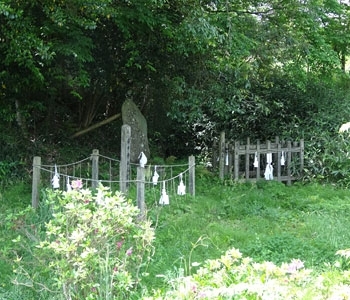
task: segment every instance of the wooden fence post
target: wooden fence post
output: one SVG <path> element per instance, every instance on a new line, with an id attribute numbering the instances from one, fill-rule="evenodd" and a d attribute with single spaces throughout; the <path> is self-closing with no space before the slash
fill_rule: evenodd
<path id="1" fill-rule="evenodd" d="M 190 195 L 195 196 L 195 157 L 192 155 L 191 155 L 188 162 L 189 164 L 189 191 Z"/>
<path id="2" fill-rule="evenodd" d="M 122 126 L 121 137 L 121 149 L 120 170 L 120 190 L 123 194 L 127 192 L 130 162 L 130 153 L 131 131 L 131 127 L 128 125 L 124 125 Z"/>
<path id="3" fill-rule="evenodd" d="M 95 149 L 94 148 L 92 155 L 91 160 L 92 158 L 92 180 L 91 187 L 94 189 L 98 187 L 99 168 L 99 150 Z"/>
<path id="4" fill-rule="evenodd" d="M 215 140 L 212 147 L 213 151 L 212 156 L 212 168 L 215 170 L 217 166 L 218 158 L 219 160 L 218 153 L 218 148 L 217 143 Z"/>
<path id="5" fill-rule="evenodd" d="M 224 161 L 224 176 L 227 176 L 229 173 L 230 169 L 229 164 L 230 166 L 229 159 L 230 161 L 229 148 L 229 143 L 225 143 Z"/>
<path id="6" fill-rule="evenodd" d="M 245 175 L 247 181 L 250 177 L 250 139 L 248 136 L 247 141 L 245 152 Z"/>
<path id="7" fill-rule="evenodd" d="M 288 154 L 287 159 L 287 177 L 288 175 L 287 181 L 287 185 L 291 185 L 292 181 L 291 180 L 291 170 L 292 154 L 292 146 L 291 141 L 287 141 Z"/>
<path id="8" fill-rule="evenodd" d="M 40 177 L 40 173 L 41 161 L 41 157 L 37 156 L 35 156 L 33 160 L 33 169 L 32 188 L 32 207 L 36 209 L 38 207 L 39 203 L 39 197 Z"/>
<path id="9" fill-rule="evenodd" d="M 300 175 L 302 175 L 304 168 L 304 141 L 302 138 L 300 141 Z"/>
<path id="10" fill-rule="evenodd" d="M 141 220 L 143 220 L 145 217 L 145 174 L 145 170 L 143 167 L 139 166 L 137 168 L 137 205 L 140 211 L 139 218 Z"/>
<path id="11" fill-rule="evenodd" d="M 260 140 L 257 140 L 257 144 L 256 148 L 258 149 L 256 149 L 258 165 L 256 169 L 256 179 L 259 180 L 260 180 L 261 164 L 260 146 Z"/>
<path id="12" fill-rule="evenodd" d="M 219 153 L 219 177 L 222 181 L 224 179 L 225 163 L 225 133 L 223 130 L 220 135 Z"/>
<path id="13" fill-rule="evenodd" d="M 239 178 L 239 166 L 240 162 L 239 155 L 240 142 L 239 141 L 235 141 L 234 148 L 234 180 L 238 180 Z"/>
<path id="14" fill-rule="evenodd" d="M 228 169 L 228 174 L 231 178 L 232 176 L 233 162 L 234 157 L 233 153 L 234 149 L 234 145 L 230 144 L 228 144 L 228 156 L 229 160 Z"/>
<path id="15" fill-rule="evenodd" d="M 281 148 L 281 144 L 279 138 L 280 137 L 276 137 L 277 151 L 277 179 L 280 183 L 281 179 L 281 157 L 282 153 Z"/>

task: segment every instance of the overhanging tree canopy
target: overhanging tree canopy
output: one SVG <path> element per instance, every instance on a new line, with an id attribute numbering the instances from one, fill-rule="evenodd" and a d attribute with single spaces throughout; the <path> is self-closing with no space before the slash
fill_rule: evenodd
<path id="1" fill-rule="evenodd" d="M 278 98 L 272 89 L 285 91 L 280 87 L 287 84 L 292 90 L 304 91 L 311 79 L 320 80 L 334 78 L 335 74 L 345 71 L 348 51 L 349 19 L 349 6 L 346 2 L 314 0 L 301 1 L 227 1 L 192 1 L 136 0 L 56 1 L 50 0 L 34 1 L 9 0 L 0 2 L 0 38 L 1 70 L 0 74 L 1 90 L 0 118 L 9 125 L 16 119 L 25 135 L 33 135 L 33 126 L 47 130 L 57 125 L 72 129 L 68 135 L 119 114 L 122 103 L 126 97 L 133 97 L 148 118 L 154 129 L 170 122 L 177 122 L 180 131 L 209 124 L 214 132 L 227 127 L 237 133 L 251 131 L 261 131 L 261 122 L 270 116 L 278 117 L 277 111 L 282 111 L 284 116 L 295 115 L 294 121 L 302 116 L 297 113 L 298 102 L 290 98 L 291 94 Z M 311 104 L 303 106 L 303 113 L 310 108 Z M 168 111 L 171 121 L 166 117 Z"/>

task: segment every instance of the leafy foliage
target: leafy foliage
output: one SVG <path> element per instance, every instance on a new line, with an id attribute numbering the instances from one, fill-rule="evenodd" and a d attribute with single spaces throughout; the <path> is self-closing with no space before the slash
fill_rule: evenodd
<path id="1" fill-rule="evenodd" d="M 132 97 L 148 119 L 151 138 L 161 133 L 161 155 L 182 154 L 207 147 L 221 130 L 228 130 L 236 139 L 245 136 L 264 138 L 278 135 L 280 128 L 300 128 L 302 121 L 319 111 L 323 101 L 313 92 L 328 89 L 330 95 L 337 92 L 339 80 L 345 83 L 341 88 L 345 95 L 348 90 L 348 76 L 345 72 L 348 50 L 348 5 L 334 1 L 242 1 L 238 2 L 216 1 L 212 2 L 139 0 L 135 1 L 96 1 L 88 3 L 79 0 L 69 1 L 33 1 L 29 3 L 11 0 L 0 4 L 1 41 L 0 50 L 2 57 L 0 77 L 0 117 L 7 128 L 16 128 L 24 139 L 25 149 L 34 141 L 43 139 L 64 140 L 75 131 L 120 112 L 121 105 L 127 97 Z M 112 126 L 98 133 L 101 142 L 116 134 Z M 331 98 L 336 105 L 345 99 Z M 303 129 L 311 134 L 314 126 Z M 183 136 L 190 136 L 189 141 L 184 142 Z"/>
<path id="2" fill-rule="evenodd" d="M 138 210 L 119 194 L 112 195 L 106 188 L 100 187 L 96 196 L 88 190 L 79 190 L 79 185 L 74 185 L 77 189 L 66 193 L 47 191 L 43 214 L 47 219 L 46 225 L 40 229 L 45 232 L 33 232 L 27 235 L 35 241 L 31 259 L 36 261 L 35 268 L 28 269 L 30 262 L 17 253 L 14 283 L 21 287 L 29 287 L 39 296 L 41 290 L 46 291 L 44 296 L 53 299 L 129 299 L 137 289 L 141 279 L 141 270 L 148 264 L 152 251 L 152 244 L 154 237 L 154 233 L 148 221 L 137 221 Z M 21 237 L 15 241 L 21 244 Z"/>
<path id="3" fill-rule="evenodd" d="M 327 299 L 336 298 L 343 299 L 348 296 L 349 288 L 349 280 L 347 272 L 341 269 L 333 271 L 333 276 L 327 273 L 319 275 L 313 274 L 311 270 L 304 268 L 304 263 L 298 259 L 294 259 L 287 263 L 278 266 L 271 262 L 256 263 L 250 257 L 244 257 L 238 249 L 232 248 L 224 253 L 220 258 L 207 260 L 203 264 L 193 276 L 180 276 L 171 280 L 172 288 L 165 292 L 158 290 L 154 296 L 144 298 L 148 300 L 157 299 L 195 299 L 199 298 L 208 299 L 273 299 L 296 297 L 299 298 L 322 298 Z M 338 253 L 348 259 L 348 250 Z"/>

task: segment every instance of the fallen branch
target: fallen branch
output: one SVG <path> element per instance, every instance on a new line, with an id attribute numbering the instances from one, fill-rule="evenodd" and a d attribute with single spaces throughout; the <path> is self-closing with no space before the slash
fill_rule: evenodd
<path id="1" fill-rule="evenodd" d="M 75 138 L 86 133 L 91 131 L 104 125 L 109 123 L 113 121 L 121 116 L 121 113 L 117 114 L 116 114 L 104 120 L 89 127 L 77 132 L 73 135 L 72 134 L 71 138 Z"/>

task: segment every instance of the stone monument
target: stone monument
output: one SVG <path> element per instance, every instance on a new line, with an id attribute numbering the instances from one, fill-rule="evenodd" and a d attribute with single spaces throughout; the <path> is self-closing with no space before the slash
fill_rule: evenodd
<path id="1" fill-rule="evenodd" d="M 150 153 L 147 132 L 147 122 L 145 118 L 135 103 L 131 99 L 127 99 L 122 106 L 122 116 L 123 124 L 129 125 L 131 129 L 130 155 L 130 162 L 135 163 L 139 163 L 139 156 L 142 151 L 149 159 Z"/>

